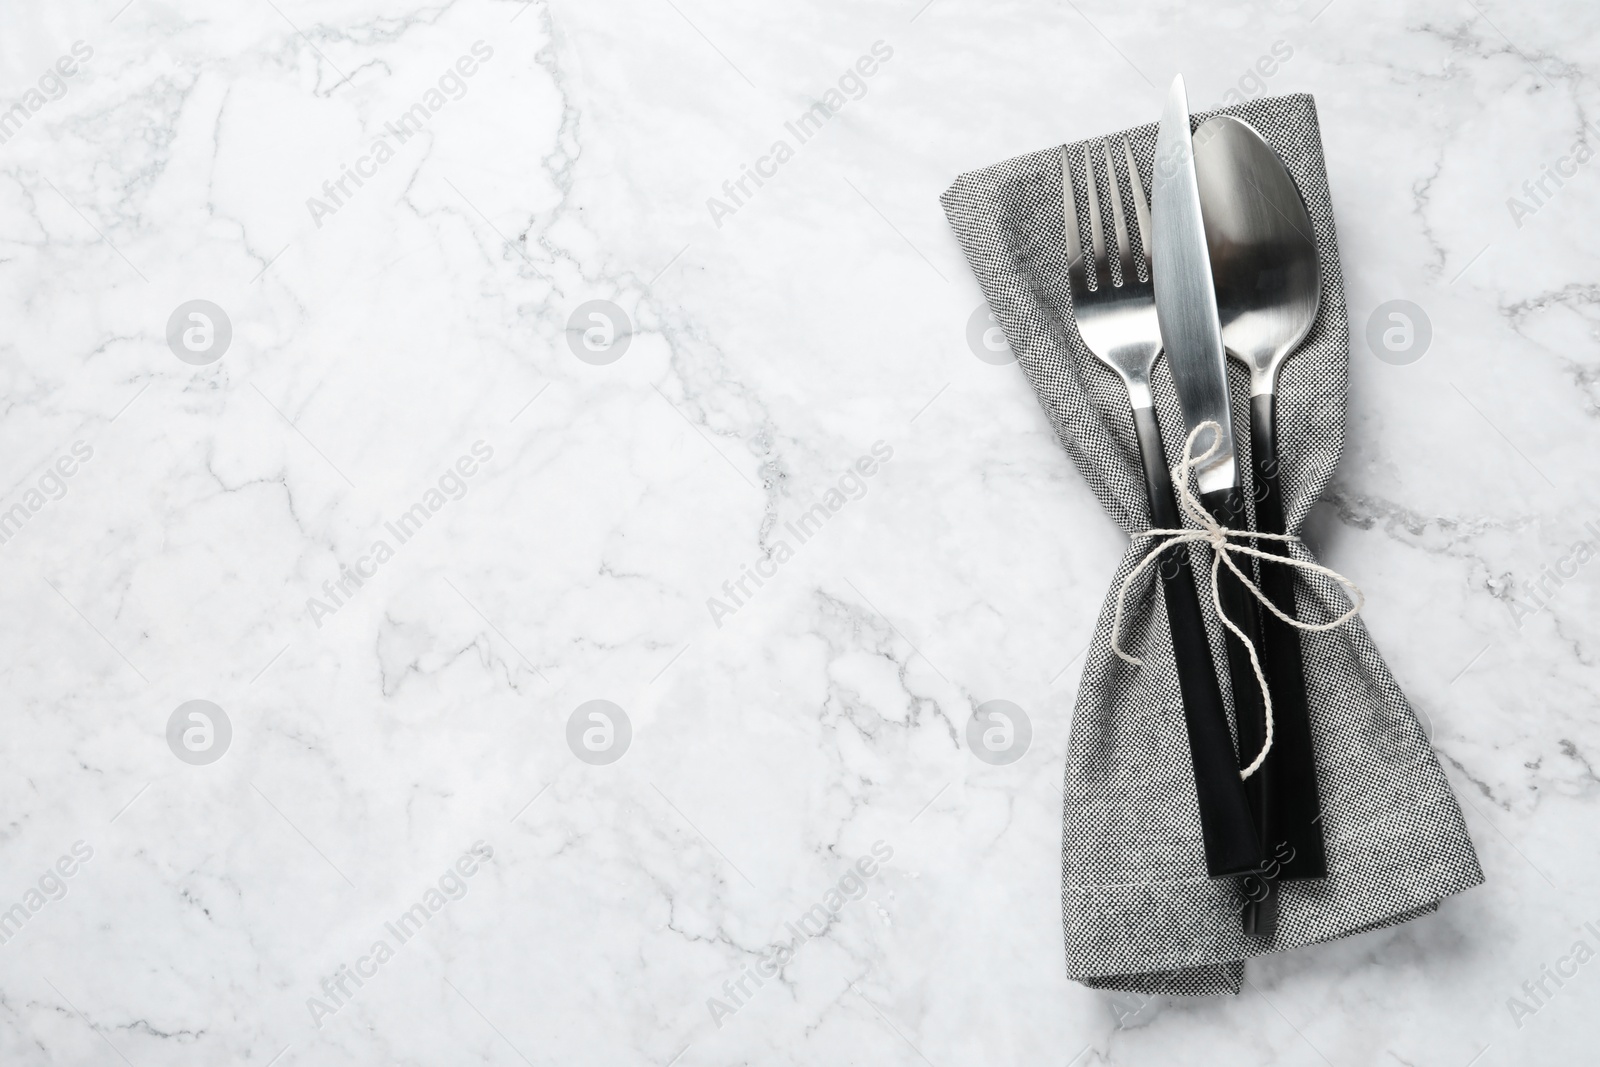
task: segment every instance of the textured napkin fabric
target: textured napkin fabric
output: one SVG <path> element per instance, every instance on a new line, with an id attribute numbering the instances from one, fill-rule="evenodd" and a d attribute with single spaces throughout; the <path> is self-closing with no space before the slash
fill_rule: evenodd
<path id="1" fill-rule="evenodd" d="M 1184 719 L 1160 584 L 1152 568 L 1130 594 L 1121 642 L 1145 664 L 1135 668 L 1112 655 L 1110 632 L 1117 588 L 1149 545 L 1136 541 L 1113 576 L 1083 671 L 1065 772 L 1062 892 L 1068 976 L 1089 986 L 1150 994 L 1206 995 L 1239 991 L 1245 958 L 1399 923 L 1434 909 L 1440 900 L 1483 880 L 1457 801 L 1414 714 L 1359 618 L 1338 630 L 1301 636 L 1329 870 L 1326 880 L 1282 882 L 1278 928 L 1270 941 L 1242 935 L 1238 881 L 1207 877 Z M 1090 355 L 1074 327 L 1068 281 L 1060 150 L 1052 147 L 960 176 L 940 199 L 988 303 L 1070 456 L 1114 521 L 1130 535 L 1151 525 L 1128 397 L 1120 378 Z M 1348 375 L 1348 330 L 1334 223 L 1314 103 L 1307 94 L 1259 100 L 1194 116 L 1194 127 L 1216 114 L 1233 114 L 1254 126 L 1282 157 L 1304 196 L 1316 229 L 1323 288 L 1320 316 L 1305 345 L 1283 366 L 1278 397 L 1281 478 L 1289 531 L 1297 534 L 1332 476 L 1342 447 Z M 1323 577 L 1297 572 L 1298 609 L 1303 621 L 1330 622 L 1348 604 L 1339 585 Z M 1157 360 L 1152 384 L 1169 464 L 1175 468 L 1186 434 L 1164 358 Z M 1248 479 L 1251 467 L 1247 373 L 1229 359 L 1240 474 Z M 1148 194 L 1157 130 L 1152 123 L 1125 131 L 1110 142 L 1120 166 L 1119 138 L 1128 139 Z M 1216 664 L 1227 662 L 1208 590 L 1209 548 L 1191 546 Z M 1080 173 L 1076 185 L 1080 232 L 1088 237 L 1087 189 Z M 1078 170 L 1086 147 L 1101 152 L 1099 139 L 1067 146 Z M 1314 558 L 1296 543 L 1296 558 Z"/>

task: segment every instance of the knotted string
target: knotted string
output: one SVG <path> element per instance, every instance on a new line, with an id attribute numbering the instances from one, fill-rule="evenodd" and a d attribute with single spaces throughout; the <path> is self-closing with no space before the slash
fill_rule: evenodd
<path id="1" fill-rule="evenodd" d="M 1126 600 L 1131 584 L 1171 546 L 1192 542 L 1205 542 L 1214 552 L 1210 575 L 1213 606 L 1224 625 L 1236 636 L 1248 653 L 1264 703 L 1265 732 L 1262 748 L 1253 761 L 1241 771 L 1241 779 L 1247 779 L 1262 766 L 1274 742 L 1274 721 L 1270 691 L 1256 648 L 1246 634 L 1224 613 L 1219 594 L 1219 566 L 1225 563 L 1255 598 L 1284 623 L 1305 632 L 1326 632 L 1344 625 L 1361 611 L 1365 597 L 1354 583 L 1328 567 L 1258 550 L 1250 545 L 1229 543 L 1229 538 L 1299 542 L 1298 536 L 1228 529 L 1215 520 L 1189 488 L 1192 467 L 1213 457 L 1221 446 L 1220 425 L 1209 420 L 1194 427 L 1185 441 L 1183 459 L 1176 473 L 1180 510 L 1201 529 L 1147 529 L 1135 537 L 1171 537 L 1152 547 L 1120 584 L 1110 643 L 1115 655 L 1137 667 L 1144 661 L 1123 651 L 1119 641 Z M 1327 576 L 1343 585 L 1351 595 L 1352 607 L 1337 619 L 1324 624 L 1304 623 L 1282 612 L 1232 559 L 1236 552 Z M 1211 447 L 1198 456 L 1192 455 L 1198 434 L 1207 429 L 1213 430 Z"/>

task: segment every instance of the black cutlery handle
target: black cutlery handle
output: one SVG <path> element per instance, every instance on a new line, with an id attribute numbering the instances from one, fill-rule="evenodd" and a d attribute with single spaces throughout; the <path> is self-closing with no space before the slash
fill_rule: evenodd
<path id="1" fill-rule="evenodd" d="M 1232 630 L 1223 627 L 1234 706 L 1241 769 L 1255 760 L 1265 740 L 1265 709 L 1260 686 L 1248 651 Z M 1263 641 L 1256 599 L 1224 563 L 1217 568 L 1217 595 L 1225 615 L 1247 638 L 1262 658 Z M 1246 795 L 1253 810 L 1259 838 L 1268 852 L 1280 837 L 1272 801 L 1274 794 L 1270 784 L 1273 768 L 1270 758 L 1244 783 Z M 1236 486 L 1201 494 L 1201 503 L 1217 522 L 1230 529 L 1248 530 L 1245 496 Z M 1275 883 L 1267 871 L 1262 888 L 1268 899 L 1252 901 L 1241 916 L 1246 934 L 1270 938 L 1275 914 Z M 1234 559 L 1244 573 L 1252 574 L 1250 557 L 1241 555 Z"/>
<path id="2" fill-rule="evenodd" d="M 1159 564 L 1189 742 L 1208 874 L 1215 878 L 1257 870 L 1264 860 L 1261 842 L 1239 772 L 1238 763 L 1197 596 L 1187 545 L 1172 545 L 1164 551 Z M 1153 528 L 1175 529 L 1182 528 L 1154 408 L 1135 407 L 1132 413 L 1142 457 Z"/>
<path id="3" fill-rule="evenodd" d="M 1287 857 L 1280 862 L 1279 879 L 1326 878 L 1326 857 L 1320 819 L 1320 803 L 1299 632 L 1268 611 L 1261 611 L 1265 647 L 1262 659 L 1274 705 L 1274 745 L 1266 763 L 1272 767 L 1270 808 L 1275 814 L 1274 836 L 1267 840 L 1267 847 Z M 1286 526 L 1280 485 L 1274 395 L 1265 393 L 1251 398 L 1252 448 L 1256 523 L 1258 532 L 1283 534 Z M 1294 568 L 1260 560 L 1260 586 L 1270 602 L 1287 615 L 1297 618 Z M 1260 549 L 1286 558 L 1290 554 L 1283 541 L 1261 540 Z"/>

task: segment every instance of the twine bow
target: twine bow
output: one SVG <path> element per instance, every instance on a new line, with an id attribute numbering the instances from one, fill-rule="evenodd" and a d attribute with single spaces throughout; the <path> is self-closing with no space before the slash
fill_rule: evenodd
<path id="1" fill-rule="evenodd" d="M 1170 537 L 1152 547 L 1120 584 L 1110 644 L 1117 657 L 1137 667 L 1144 661 L 1123 651 L 1119 641 L 1126 600 L 1131 584 L 1171 546 L 1192 542 L 1205 542 L 1214 552 L 1210 575 L 1213 606 L 1225 626 L 1237 637 L 1248 653 L 1264 703 L 1265 732 L 1262 748 L 1253 761 L 1241 771 L 1241 779 L 1247 779 L 1262 766 L 1274 742 L 1274 721 L 1270 691 L 1255 645 L 1223 611 L 1218 589 L 1219 566 L 1225 564 L 1257 600 L 1287 625 L 1306 632 L 1326 632 L 1342 626 L 1359 613 L 1364 603 L 1364 596 L 1353 582 L 1328 567 L 1259 550 L 1247 544 L 1229 543 L 1229 538 L 1253 539 L 1298 542 L 1298 536 L 1228 529 L 1216 521 L 1190 490 L 1190 474 L 1194 465 L 1210 459 L 1221 447 L 1220 426 L 1209 419 L 1193 428 L 1185 441 L 1183 458 L 1176 477 L 1181 512 L 1201 528 L 1197 529 L 1147 529 L 1135 537 Z M 1352 607 L 1337 619 L 1323 624 L 1304 623 L 1281 611 L 1232 559 L 1236 552 L 1327 576 L 1343 585 L 1351 595 Z M 1212 429 L 1212 444 L 1203 454 L 1193 455 L 1196 438 L 1205 429 Z"/>

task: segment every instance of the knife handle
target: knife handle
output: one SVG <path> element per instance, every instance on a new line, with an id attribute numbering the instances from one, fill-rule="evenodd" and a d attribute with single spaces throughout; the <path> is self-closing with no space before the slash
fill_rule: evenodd
<path id="1" fill-rule="evenodd" d="M 1264 858 L 1253 815 L 1239 773 L 1238 764 L 1200 609 L 1187 545 L 1172 545 L 1163 552 L 1159 565 L 1188 737 L 1208 873 L 1213 879 L 1259 870 Z M 1153 528 L 1182 528 L 1154 408 L 1134 407 L 1133 416 L 1144 472 Z"/>
<path id="2" fill-rule="evenodd" d="M 1265 710 L 1258 681 L 1248 651 L 1230 629 L 1223 628 L 1234 707 L 1241 768 L 1254 761 L 1264 742 Z M 1217 595 L 1225 616 L 1246 635 L 1260 658 L 1264 655 L 1257 601 L 1224 563 L 1217 568 Z M 1253 810 L 1258 834 L 1266 849 L 1280 839 L 1272 801 L 1275 793 L 1270 784 L 1274 767 L 1270 758 L 1244 783 L 1246 795 Z M 1236 486 L 1201 494 L 1201 503 L 1219 524 L 1231 529 L 1248 530 L 1244 495 Z M 1264 907 L 1254 901 L 1242 914 L 1245 932 L 1253 936 L 1270 938 L 1273 932 L 1269 924 L 1275 913 L 1273 902 Z M 1277 891 L 1269 875 L 1262 875 L 1268 895 Z M 1248 572 L 1250 557 L 1238 557 L 1239 567 Z"/>
<path id="3" fill-rule="evenodd" d="M 1276 826 L 1268 847 L 1289 855 L 1280 865 L 1279 879 L 1324 878 L 1327 874 L 1319 795 L 1299 632 L 1265 610 L 1260 614 L 1265 645 L 1262 660 L 1274 706 L 1274 745 L 1266 763 L 1274 768 L 1269 780 Z M 1252 453 L 1257 530 L 1261 532 L 1283 534 L 1286 526 L 1280 483 L 1274 395 L 1269 393 L 1251 397 Z M 1273 605 L 1290 617 L 1297 617 L 1294 568 L 1260 560 L 1260 587 Z M 1290 554 L 1284 541 L 1262 540 L 1261 550 L 1286 557 Z"/>

